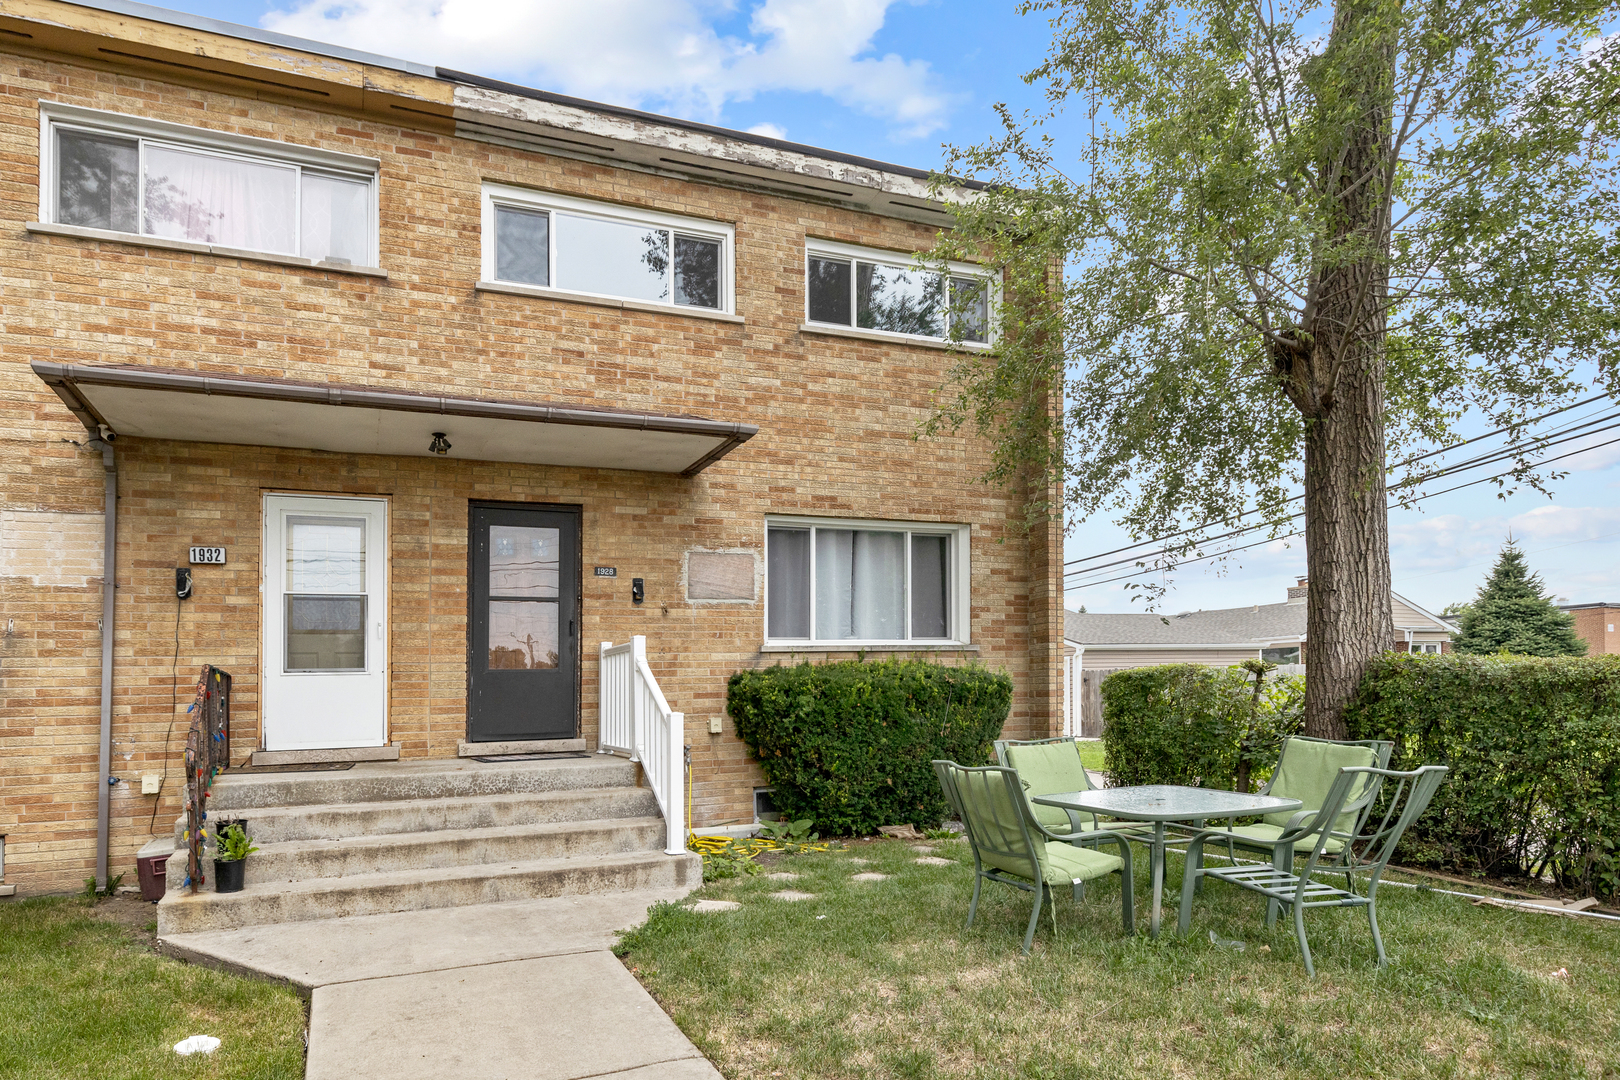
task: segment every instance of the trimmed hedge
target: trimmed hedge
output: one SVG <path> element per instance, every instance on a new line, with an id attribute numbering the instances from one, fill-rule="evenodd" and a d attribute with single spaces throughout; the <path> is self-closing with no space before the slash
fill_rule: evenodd
<path id="1" fill-rule="evenodd" d="M 1011 677 L 976 666 L 950 667 L 929 662 L 895 660 L 870 663 L 852 661 L 739 671 L 728 682 L 728 707 L 738 734 L 758 758 L 784 819 L 812 819 L 822 835 L 866 835 L 885 825 L 910 823 L 922 827 L 936 827 L 947 815 L 947 805 L 929 761 L 942 758 L 971 766 L 987 764 L 1012 705 Z"/>
<path id="2" fill-rule="evenodd" d="M 1392 765 L 1405 770 L 1423 764 L 1447 764 L 1452 770 L 1431 805 L 1403 839 L 1402 859 L 1499 877 L 1552 875 L 1560 884 L 1609 897 L 1620 895 L 1620 686 L 1620 657 L 1540 658 L 1517 656 L 1413 656 L 1390 654 L 1374 662 L 1345 716 L 1351 738 L 1390 738 L 1398 744 Z"/>
<path id="3" fill-rule="evenodd" d="M 1282 738 L 1297 731 L 1302 718 L 1303 680 L 1300 676 L 1280 676 L 1267 681 L 1256 700 L 1254 676 L 1241 667 L 1221 668 L 1192 664 L 1152 666 L 1118 671 L 1103 681 L 1103 696 L 1105 769 L 1115 785 L 1167 784 L 1232 789 L 1246 760 L 1258 777 L 1274 761 Z"/>

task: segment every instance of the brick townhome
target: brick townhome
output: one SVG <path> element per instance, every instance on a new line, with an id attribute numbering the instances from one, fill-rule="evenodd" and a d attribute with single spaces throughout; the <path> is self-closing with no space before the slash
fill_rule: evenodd
<path id="1" fill-rule="evenodd" d="M 136 851 L 180 812 L 180 749 L 197 669 L 213 663 L 233 674 L 231 760 L 448 759 L 474 751 L 599 743 L 599 644 L 645 635 L 647 659 L 672 709 L 684 711 L 696 826 L 752 821 L 759 774 L 724 715 L 725 678 L 742 667 L 895 652 L 1005 668 L 1017 686 L 1009 736 L 1046 736 L 1059 722 L 1061 616 L 1057 536 L 1015 527 L 1020 494 L 978 484 L 988 450 L 972 437 L 913 439 L 949 364 L 944 322 L 960 318 L 967 339 L 994 335 L 993 282 L 971 265 L 935 280 L 907 267 L 949 220 L 916 170 L 566 98 L 134 4 L 17 0 L 0 12 L 4 462 L 0 480 L 0 804 L 4 881 L 23 894 L 74 889 L 98 870 L 98 793 L 106 798 L 106 871 L 130 873 Z M 117 489 L 107 780 L 102 777 L 104 507 L 109 471 Z M 192 595 L 177 600 L 176 568 L 191 570 Z"/>

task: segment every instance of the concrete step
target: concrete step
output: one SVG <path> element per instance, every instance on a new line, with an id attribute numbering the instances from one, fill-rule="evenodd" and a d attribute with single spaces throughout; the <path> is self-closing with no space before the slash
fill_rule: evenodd
<path id="1" fill-rule="evenodd" d="M 421 832 L 267 843 L 255 836 L 259 851 L 246 860 L 246 881 L 273 883 L 447 867 L 464 867 L 545 859 L 661 851 L 667 833 L 663 819 L 656 816 L 535 824 L 499 828 L 445 829 Z"/>
<path id="2" fill-rule="evenodd" d="M 210 816 L 224 816 L 257 808 L 466 797 L 486 795 L 636 786 L 639 765 L 606 754 L 587 757 L 520 762 L 484 763 L 469 759 L 436 759 L 358 763 L 347 771 L 258 774 L 226 771 L 215 780 L 208 802 Z"/>
<path id="3" fill-rule="evenodd" d="M 631 818 L 658 815 L 657 801 L 650 788 L 609 787 L 451 798 L 347 803 L 306 806 L 260 807 L 231 812 L 213 811 L 220 820 L 238 816 L 247 820 L 247 829 L 257 845 L 302 840 L 323 840 L 452 829 L 505 828 L 554 822 L 583 821 L 600 818 Z M 177 820 L 174 834 L 176 846 L 183 845 L 184 818 Z"/>
<path id="4" fill-rule="evenodd" d="M 490 903 L 555 896 L 623 892 L 642 889 L 694 887 L 701 882 L 701 858 L 691 852 L 672 857 L 657 851 L 399 871 L 299 881 L 250 883 L 240 893 L 224 894 L 206 891 L 191 895 L 179 887 L 179 880 L 158 906 L 159 935 L 233 929 L 248 926 Z"/>

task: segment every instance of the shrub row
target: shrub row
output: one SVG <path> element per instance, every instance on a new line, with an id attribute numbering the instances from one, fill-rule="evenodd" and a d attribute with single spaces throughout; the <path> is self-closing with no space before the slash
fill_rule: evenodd
<path id="1" fill-rule="evenodd" d="M 1116 785 L 1168 784 L 1232 789 L 1242 780 L 1263 779 L 1284 737 L 1299 730 L 1303 707 L 1303 677 L 1275 676 L 1257 687 L 1254 673 L 1241 667 L 1223 668 L 1186 664 L 1127 669 L 1111 675 L 1103 683 L 1105 768 Z"/>
<path id="2" fill-rule="evenodd" d="M 1495 876 L 1554 877 L 1560 884 L 1610 897 L 1620 894 L 1620 685 L 1620 657 L 1558 658 L 1464 656 L 1416 657 L 1391 654 L 1373 663 L 1345 717 L 1351 738 L 1385 738 L 1397 742 L 1393 765 L 1404 770 L 1428 763 L 1449 765 L 1451 772 L 1426 813 L 1409 831 L 1402 859 Z"/>
<path id="3" fill-rule="evenodd" d="M 729 680 L 727 705 L 739 735 L 759 760 L 779 811 L 788 819 L 810 818 L 822 835 L 866 835 L 884 825 L 909 823 L 922 827 L 937 826 L 948 810 L 930 762 L 941 757 L 967 765 L 985 765 L 1011 708 L 1011 677 L 976 666 L 954 667 L 920 661 L 844 662 L 735 672 Z"/>

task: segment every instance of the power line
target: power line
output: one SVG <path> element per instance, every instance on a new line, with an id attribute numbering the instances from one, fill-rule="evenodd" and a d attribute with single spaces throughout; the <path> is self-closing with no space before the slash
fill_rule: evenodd
<path id="1" fill-rule="evenodd" d="M 1288 533 L 1220 551 L 1215 553 L 1177 561 L 1176 567 L 1223 557 L 1277 541 L 1302 535 L 1303 530 L 1295 530 Z M 1150 568 L 1108 578 L 1064 585 L 1064 594 L 1102 584 L 1160 573 L 1166 568 Z M 1518 470 L 1509 470 L 1498 474 L 1481 478 L 1435 492 L 1425 494 L 1410 501 L 1415 503 L 1511 475 Z M 1534 463 L 1537 467 L 1589 451 L 1620 443 L 1620 437 Z M 1066 578 L 1071 574 L 1083 574 L 1093 572 L 1084 570 L 1065 573 Z"/>
<path id="2" fill-rule="evenodd" d="M 1391 487 L 1387 491 L 1400 491 L 1443 478 L 1497 463 L 1518 456 L 1521 450 L 1532 449 L 1538 453 L 1578 439 L 1599 435 L 1606 431 L 1614 431 L 1615 427 L 1620 427 L 1620 423 L 1614 423 L 1589 431 L 1580 431 L 1585 427 L 1592 427 L 1592 424 L 1601 424 L 1607 421 L 1620 421 L 1620 411 L 1613 411 L 1604 415 L 1589 419 L 1586 423 L 1576 424 L 1551 431 L 1523 442 L 1517 442 L 1466 460 L 1460 461 L 1415 478 L 1407 479 Z M 1102 554 L 1090 555 L 1064 563 L 1064 567 L 1076 567 L 1077 563 L 1094 562 L 1098 559 L 1121 552 L 1132 551 L 1138 547 L 1144 547 L 1166 539 L 1172 539 L 1198 530 L 1196 529 L 1184 529 L 1179 533 L 1172 533 L 1164 538 L 1141 541 L 1126 547 L 1116 547 L 1115 551 L 1102 552 Z M 1170 554 L 1168 547 L 1163 547 L 1156 552 L 1145 552 L 1135 555 L 1127 555 L 1123 558 L 1073 570 L 1064 570 L 1064 576 L 1072 573 L 1091 573 L 1111 567 L 1116 567 L 1155 555 L 1163 555 Z M 1256 525 L 1249 525 L 1202 539 L 1202 544 L 1228 539 L 1265 528 L 1269 525 L 1277 525 L 1278 521 L 1265 521 Z M 1532 468 L 1571 456 L 1566 453 L 1560 457 L 1534 463 L 1525 467 Z M 1296 512 L 1280 520 L 1292 522 L 1295 518 L 1304 517 L 1304 513 Z M 1300 499 L 1304 499 L 1304 495 L 1295 495 L 1287 502 L 1296 502 Z M 1259 513 L 1259 510 L 1247 510 L 1241 517 L 1245 517 L 1251 513 Z M 1578 453 L 1582 453 L 1597 447 L 1583 447 Z M 1519 470 L 1514 469 L 1507 473 L 1502 473 L 1502 477 Z M 1456 491 L 1455 486 L 1447 491 Z"/>
<path id="3" fill-rule="evenodd" d="M 1212 519 L 1182 530 L 1094 555 L 1066 561 L 1065 567 L 1085 562 L 1197 532 L 1205 528 L 1226 524 L 1260 512 L 1260 507 L 1225 518 Z M 1503 427 L 1457 443 L 1405 459 L 1389 468 L 1397 469 L 1504 433 L 1514 428 Z M 1602 393 L 1528 419 L 1516 427 L 1520 428 L 1613 396 L 1607 393 Z M 1281 506 L 1303 499 L 1303 493 L 1284 500 Z"/>

